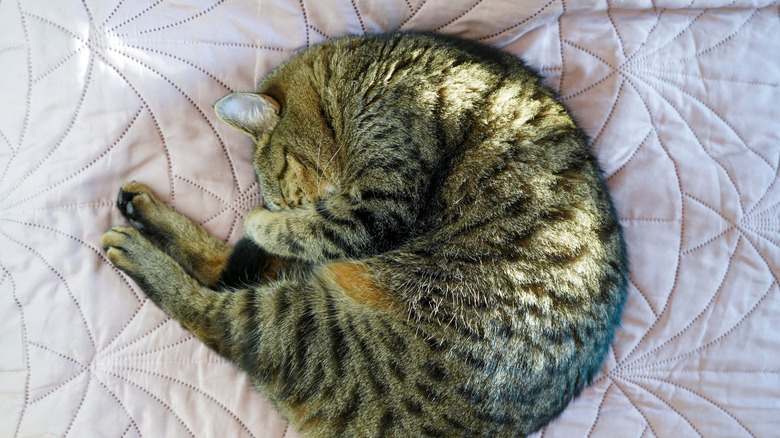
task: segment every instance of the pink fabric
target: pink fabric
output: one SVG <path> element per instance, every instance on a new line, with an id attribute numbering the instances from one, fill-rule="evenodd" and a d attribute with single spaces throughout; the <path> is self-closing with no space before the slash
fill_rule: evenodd
<path id="1" fill-rule="evenodd" d="M 102 233 L 122 220 L 113 203 L 119 184 L 134 178 L 147 184 L 176 209 L 195 219 L 221 238 L 234 242 L 241 234 L 241 215 L 259 200 L 250 162 L 250 141 L 217 121 L 210 106 L 227 92 L 251 90 L 256 81 L 299 48 L 339 35 L 395 29 L 427 29 L 475 38 L 521 55 L 544 74 L 592 137 L 625 228 L 631 259 L 631 283 L 623 324 L 598 378 L 561 416 L 543 431 L 544 436 L 679 437 L 758 437 L 778 434 L 780 405 L 780 184 L 780 12 L 777 1 L 656 1 L 478 0 L 275 0 L 64 1 L 12 0 L 0 2 L 0 383 L 0 436 L 148 437 L 225 436 L 283 437 L 296 435 L 235 368 L 211 352 L 146 299 L 136 285 L 110 265 L 99 245 Z"/>

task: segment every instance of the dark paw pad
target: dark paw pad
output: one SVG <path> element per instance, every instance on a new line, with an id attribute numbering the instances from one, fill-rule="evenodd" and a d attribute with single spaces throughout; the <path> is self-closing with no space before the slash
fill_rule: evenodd
<path id="1" fill-rule="evenodd" d="M 143 212 L 143 206 L 152 202 L 150 196 L 146 191 L 145 187 L 138 183 L 132 182 L 123 186 L 119 191 L 117 199 L 117 206 L 122 214 L 135 228 L 140 230 L 144 228 L 145 216 Z"/>
<path id="2" fill-rule="evenodd" d="M 132 203 L 132 199 L 139 193 L 129 192 L 120 189 L 117 201 L 117 205 L 123 215 L 132 217 L 135 212 Z"/>

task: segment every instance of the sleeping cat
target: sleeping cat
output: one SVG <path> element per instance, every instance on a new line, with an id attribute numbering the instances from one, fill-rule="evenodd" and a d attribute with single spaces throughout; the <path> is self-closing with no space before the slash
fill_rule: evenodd
<path id="1" fill-rule="evenodd" d="M 155 303 L 217 352 L 240 367 L 304 437 L 391 436 L 401 437 L 522 436 L 537 430 L 558 415 L 597 373 L 619 320 L 627 282 L 625 249 L 620 227 L 596 161 L 587 146 L 586 137 L 547 87 L 514 56 L 470 41 L 424 33 L 397 33 L 335 39 L 302 51 L 265 78 L 257 93 L 232 93 L 215 104 L 220 119 L 249 135 L 254 143 L 254 165 L 264 202 L 245 217 L 246 236 L 232 249 L 162 203 L 144 186 L 133 181 L 120 188 L 118 205 L 132 227 L 116 226 L 102 238 L 110 260 L 134 280 Z"/>

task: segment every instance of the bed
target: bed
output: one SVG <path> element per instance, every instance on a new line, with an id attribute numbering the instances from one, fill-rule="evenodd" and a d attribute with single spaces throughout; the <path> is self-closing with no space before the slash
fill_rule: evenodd
<path id="1" fill-rule="evenodd" d="M 543 74 L 588 132 L 613 194 L 626 235 L 631 261 L 630 288 L 621 326 L 596 381 L 539 435 L 549 437 L 766 437 L 780 434 L 780 116 L 780 2 L 753 0 L 531 0 L 523 2 L 500 0 L 222 0 L 76 1 L 8 0 L 0 2 L 0 375 L 0 437 L 148 437 L 297 437 L 268 401 L 250 387 L 247 378 L 163 314 L 134 284 L 110 264 L 99 245 L 101 234 L 123 220 L 114 204 L 119 185 L 133 179 L 144 182 L 172 207 L 196 220 L 220 238 L 233 243 L 242 235 L 242 215 L 260 200 L 251 165 L 249 140 L 218 121 L 211 108 L 214 102 L 231 91 L 249 91 L 264 74 L 301 48 L 339 35 L 422 29 L 474 38 L 518 55 Z"/>

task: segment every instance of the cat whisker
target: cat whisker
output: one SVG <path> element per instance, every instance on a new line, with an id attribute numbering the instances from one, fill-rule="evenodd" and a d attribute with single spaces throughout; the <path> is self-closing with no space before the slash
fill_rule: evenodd
<path id="1" fill-rule="evenodd" d="M 320 183 L 322 176 L 319 169 L 320 165 L 321 148 L 322 144 L 322 140 L 319 140 L 318 145 L 318 149 L 317 153 L 315 174 L 316 178 L 317 188 L 317 194 L 321 193 L 320 192 Z"/>
<path id="2" fill-rule="evenodd" d="M 333 154 L 322 170 L 317 172 L 317 189 L 318 195 L 320 192 L 320 181 L 324 176 L 325 173 L 330 166 L 330 165 L 342 149 L 342 145 L 340 145 Z M 317 161 L 319 166 L 319 157 Z M 341 180 L 338 184 L 340 185 Z"/>
<path id="3" fill-rule="evenodd" d="M 323 175 L 325 173 L 330 165 L 336 157 L 340 151 L 341 151 L 342 147 L 340 144 L 339 146 L 333 154 L 323 170 L 322 171 Z"/>
<path id="4" fill-rule="evenodd" d="M 338 188 L 343 187 L 343 183 L 346 179 L 346 175 L 343 173 L 341 173 L 339 179 L 335 181 L 333 181 L 333 187 Z"/>

